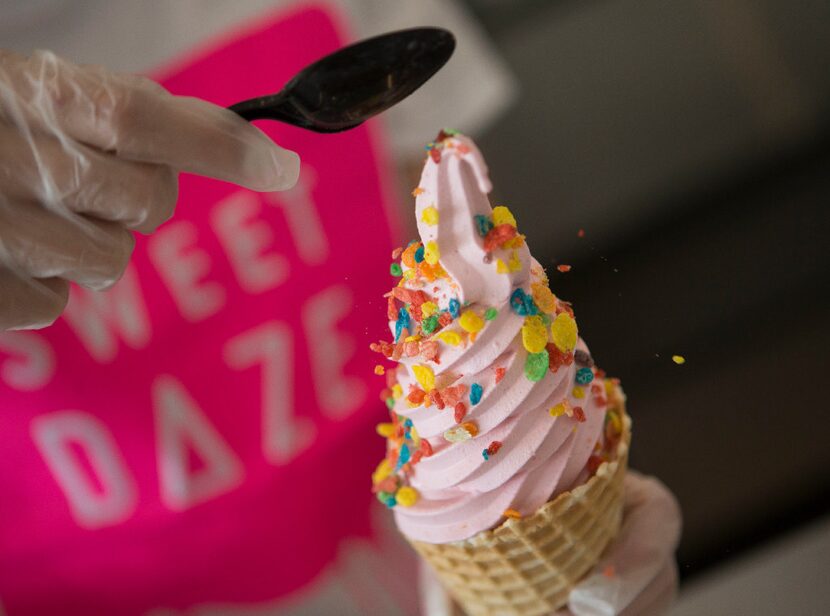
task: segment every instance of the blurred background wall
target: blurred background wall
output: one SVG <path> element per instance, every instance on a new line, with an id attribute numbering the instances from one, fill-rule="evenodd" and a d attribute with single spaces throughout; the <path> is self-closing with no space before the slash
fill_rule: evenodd
<path id="1" fill-rule="evenodd" d="M 830 339 L 830 46 L 830 4 L 825 0 L 559 0 L 466 0 L 504 55 L 519 81 L 520 97 L 508 116 L 478 139 L 492 171 L 496 201 L 512 206 L 537 257 L 551 272 L 554 292 L 574 302 L 580 326 L 601 366 L 623 380 L 635 424 L 634 467 L 662 478 L 680 498 L 686 522 L 679 558 L 685 579 L 830 511 L 830 449 L 827 445 L 824 383 Z M 572 264 L 571 273 L 557 273 L 553 265 Z M 670 361 L 674 353 L 687 358 L 681 367 Z"/>

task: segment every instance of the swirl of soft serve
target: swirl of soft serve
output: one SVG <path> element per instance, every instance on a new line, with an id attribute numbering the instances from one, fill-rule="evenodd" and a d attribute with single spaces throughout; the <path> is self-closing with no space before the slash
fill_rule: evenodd
<path id="1" fill-rule="evenodd" d="M 452 409 L 439 410 L 436 405 L 413 407 L 402 397 L 395 402 L 394 412 L 411 420 L 420 438 L 429 440 L 433 453 L 414 466 L 409 481 L 421 496 L 411 507 L 394 507 L 395 519 L 402 533 L 415 540 L 436 543 L 456 542 L 498 525 L 509 508 L 528 516 L 555 495 L 571 488 L 587 478 L 586 463 L 601 435 L 605 411 L 589 395 L 579 400 L 573 396 L 576 364 L 563 365 L 533 381 L 524 372 L 528 354 L 521 336 L 525 317 L 511 308 L 511 296 L 517 288 L 532 296 L 534 285 L 548 285 L 542 268 L 531 256 L 525 243 L 487 251 L 475 217 L 495 218 L 488 196 L 492 188 L 483 157 L 471 139 L 457 133 L 443 140 L 440 158 L 428 157 L 417 192 L 416 209 L 419 233 L 427 254 L 435 257 L 448 276 L 429 281 L 413 277 L 403 282 L 407 289 L 425 291 L 441 309 L 446 309 L 450 301 L 457 298 L 462 313 L 468 309 L 480 314 L 493 307 L 498 313 L 466 344 L 447 344 L 438 334 L 440 363 L 431 365 L 436 385 L 464 385 L 468 392 L 474 383 L 483 388 L 479 402 L 470 406 L 464 420 L 474 422 L 478 429 L 473 438 L 452 442 L 443 435 L 457 426 Z M 418 383 L 415 372 L 425 361 L 417 357 L 401 357 L 397 377 L 404 391 Z M 553 416 L 548 410 L 562 403 L 585 410 L 583 420 L 564 414 Z M 502 443 L 496 455 L 486 456 L 483 450 L 496 441 Z M 442 331 L 462 331 L 457 318 Z M 579 338 L 575 349 L 588 353 L 584 342 Z"/>

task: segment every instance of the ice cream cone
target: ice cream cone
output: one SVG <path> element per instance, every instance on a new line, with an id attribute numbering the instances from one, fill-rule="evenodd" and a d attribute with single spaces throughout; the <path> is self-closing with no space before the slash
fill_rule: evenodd
<path id="1" fill-rule="evenodd" d="M 508 519 L 495 529 L 484 531 L 466 540 L 445 544 L 410 541 L 418 553 L 429 563 L 444 586 L 470 616 L 499 615 L 547 615 L 567 604 L 569 590 L 595 566 L 604 550 L 617 534 L 622 520 L 623 481 L 627 466 L 631 422 L 626 413 L 620 390 L 610 404 L 615 404 L 624 427 L 614 457 L 600 466 L 595 475 L 582 485 L 561 494 L 538 509 L 533 515 L 519 519 Z"/>

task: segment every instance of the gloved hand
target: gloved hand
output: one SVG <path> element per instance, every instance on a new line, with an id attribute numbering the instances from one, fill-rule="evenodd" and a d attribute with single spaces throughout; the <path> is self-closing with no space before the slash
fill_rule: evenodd
<path id="1" fill-rule="evenodd" d="M 654 616 L 665 613 L 675 598 L 677 585 L 677 570 L 673 555 L 679 540 L 681 528 L 681 514 L 676 500 L 664 485 L 654 478 L 644 476 L 633 471 L 628 471 L 625 482 L 625 499 L 623 524 L 619 534 L 594 571 L 570 592 L 568 608 L 557 611 L 554 616 Z M 422 591 L 423 613 L 428 616 L 459 616 L 463 613 L 448 598 L 426 565 L 422 563 Z"/>
<path id="2" fill-rule="evenodd" d="M 291 188 L 299 174 L 299 156 L 272 143 L 263 133 L 230 111 L 198 99 L 173 96 L 155 82 L 139 76 L 111 73 L 100 67 L 75 65 L 48 52 L 38 52 L 28 58 L 0 49 L 0 330 L 41 327 L 52 323 L 62 311 L 68 296 L 68 280 L 97 290 L 114 285 L 124 271 L 134 245 L 133 230 L 148 234 L 171 216 L 177 199 L 177 173 L 184 171 L 232 182 L 261 192 Z"/>

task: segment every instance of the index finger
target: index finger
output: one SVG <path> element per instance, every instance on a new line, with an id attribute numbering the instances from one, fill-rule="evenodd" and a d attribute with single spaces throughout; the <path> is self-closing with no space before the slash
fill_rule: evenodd
<path id="1" fill-rule="evenodd" d="M 37 52 L 28 58 L 3 51 L 0 55 L 0 118 L 16 126 L 24 133 L 31 131 L 49 132 L 59 138 L 69 138 L 128 159 L 167 165 L 179 170 L 224 180 L 262 191 L 288 188 L 295 183 L 299 172 L 299 159 L 297 155 L 276 145 L 259 130 L 232 112 L 196 98 L 174 96 L 158 84 L 144 77 L 109 72 L 101 67 L 76 65 L 49 52 Z"/>

